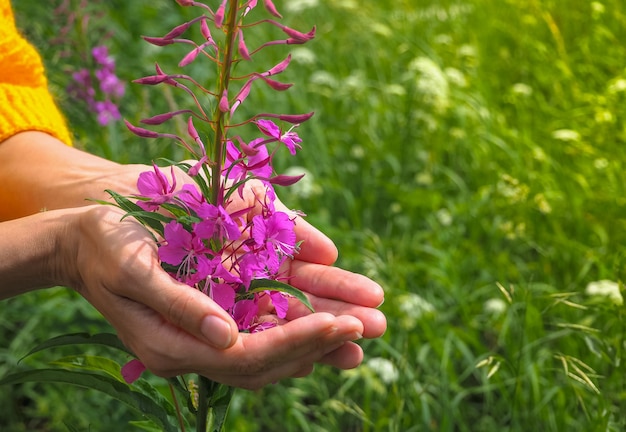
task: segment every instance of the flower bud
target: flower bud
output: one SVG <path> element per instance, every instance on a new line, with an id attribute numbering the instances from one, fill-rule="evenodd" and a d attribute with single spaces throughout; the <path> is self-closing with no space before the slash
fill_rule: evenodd
<path id="1" fill-rule="evenodd" d="M 264 5 L 267 11 L 274 16 L 278 18 L 282 18 L 282 15 L 278 12 L 273 3 L 271 0 L 264 0 Z"/>
<path id="2" fill-rule="evenodd" d="M 250 0 L 246 6 L 245 10 L 244 11 L 243 16 L 246 16 L 251 10 L 255 8 L 257 4 L 257 0 Z"/>
<path id="3" fill-rule="evenodd" d="M 297 115 L 279 115 L 277 116 L 279 120 L 285 121 L 292 124 L 298 124 L 306 121 L 310 119 L 314 114 L 314 111 L 309 113 Z"/>
<path id="4" fill-rule="evenodd" d="M 279 175 L 272 177 L 268 179 L 269 183 L 274 184 L 281 186 L 290 186 L 296 183 L 306 175 L 304 174 L 295 176 L 283 175 Z"/>
<path id="5" fill-rule="evenodd" d="M 229 104 L 227 94 L 227 90 L 225 89 L 220 99 L 218 107 L 222 112 L 228 112 L 229 110 Z"/>
<path id="6" fill-rule="evenodd" d="M 238 50 L 242 58 L 249 61 L 251 60 L 248 49 L 245 43 L 243 33 L 240 29 L 239 31 L 239 35 Z"/>
<path id="7" fill-rule="evenodd" d="M 158 46 L 164 46 L 169 45 L 174 43 L 174 41 L 170 39 L 155 37 L 142 36 L 143 39 L 149 43 Z"/>
<path id="8" fill-rule="evenodd" d="M 193 62 L 201 51 L 201 47 L 197 47 L 190 51 L 179 63 L 179 67 L 183 67 Z"/>
<path id="9" fill-rule="evenodd" d="M 212 35 L 209 28 L 207 23 L 205 22 L 208 20 L 204 19 L 201 22 L 201 33 L 206 40 L 213 40 Z"/>
<path id="10" fill-rule="evenodd" d="M 197 143 L 200 139 L 199 135 L 194 125 L 193 124 L 193 118 L 190 116 L 188 120 L 187 129 L 188 133 L 192 139 L 194 139 Z"/>
<path id="11" fill-rule="evenodd" d="M 145 129 L 144 128 L 136 127 L 126 120 L 124 120 L 124 122 L 128 129 L 134 134 L 140 137 L 149 138 L 155 138 L 159 137 L 159 133 Z"/>
<path id="12" fill-rule="evenodd" d="M 230 115 L 232 116 L 237 108 L 246 99 L 250 92 L 250 90 L 251 84 L 254 79 L 255 78 L 252 78 L 246 82 L 240 90 L 235 99 L 235 101 L 232 106 L 230 110 Z"/>
<path id="13" fill-rule="evenodd" d="M 146 85 L 154 85 L 159 84 L 167 80 L 169 76 L 165 75 L 157 75 L 153 76 L 149 76 L 137 79 L 131 82 Z"/>
<path id="14" fill-rule="evenodd" d="M 289 54 L 287 58 L 276 65 L 261 75 L 268 76 L 275 75 L 280 73 L 284 71 L 288 66 L 291 60 L 291 54 Z"/>
<path id="15" fill-rule="evenodd" d="M 288 83 L 283 83 L 267 78 L 264 77 L 263 80 L 273 89 L 279 91 L 283 91 L 289 89 L 294 84 Z"/>
<path id="16" fill-rule="evenodd" d="M 143 119 L 140 122 L 144 124 L 153 125 L 158 125 L 163 123 L 173 117 L 176 113 L 170 112 L 166 113 L 165 113 L 154 116 L 149 118 Z"/>
<path id="17" fill-rule="evenodd" d="M 223 24 L 225 12 L 225 7 L 227 0 L 223 0 L 221 4 L 215 14 L 214 19 L 215 26 L 218 28 L 221 28 Z"/>
<path id="18" fill-rule="evenodd" d="M 192 21 L 183 23 L 184 24 L 179 25 L 174 28 L 163 37 L 164 40 L 172 39 L 176 38 L 183 34 L 191 25 L 195 20 Z"/>

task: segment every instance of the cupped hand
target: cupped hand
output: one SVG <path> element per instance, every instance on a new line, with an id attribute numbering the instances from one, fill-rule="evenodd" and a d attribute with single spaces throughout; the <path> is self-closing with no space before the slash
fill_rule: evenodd
<path id="1" fill-rule="evenodd" d="M 154 374 L 165 376 L 172 376 L 192 372 L 199 373 L 216 381 L 235 386 L 253 389 L 286 377 L 307 375 L 315 363 L 323 361 L 339 367 L 354 367 L 362 361 L 360 351 L 345 344 L 361 337 L 365 330 L 360 318 L 348 315 L 336 316 L 331 313 L 317 313 L 304 316 L 278 327 L 254 334 L 239 334 L 236 326 L 228 314 L 204 294 L 176 281 L 160 268 L 155 241 L 145 228 L 131 218 L 121 220 L 123 212 L 116 208 L 107 206 L 84 207 L 77 215 L 78 224 L 70 224 L 65 244 L 74 246 L 60 251 L 65 265 L 60 272 L 65 275 L 63 282 L 73 287 L 101 312 L 116 329 L 120 338 Z M 333 355 L 338 349 L 345 354 L 333 361 Z"/>

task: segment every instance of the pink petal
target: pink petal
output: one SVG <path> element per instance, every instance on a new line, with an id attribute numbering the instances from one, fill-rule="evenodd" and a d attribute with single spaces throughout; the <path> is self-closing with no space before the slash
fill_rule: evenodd
<path id="1" fill-rule="evenodd" d="M 121 368 L 121 372 L 122 376 L 126 383 L 130 384 L 136 381 L 146 369 L 145 365 L 141 361 L 137 359 L 133 359 L 127 363 Z"/>

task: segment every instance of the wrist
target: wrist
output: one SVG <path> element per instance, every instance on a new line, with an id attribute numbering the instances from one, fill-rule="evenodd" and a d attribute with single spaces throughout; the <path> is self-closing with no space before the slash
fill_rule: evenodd
<path id="1" fill-rule="evenodd" d="M 67 253 L 68 245 L 72 242 L 69 227 L 75 219 L 75 210 L 63 210 L 38 213 L 34 215 L 0 223 L 0 298 L 5 298 L 29 291 L 63 284 L 68 279 L 67 270 L 71 268 L 71 255 Z"/>

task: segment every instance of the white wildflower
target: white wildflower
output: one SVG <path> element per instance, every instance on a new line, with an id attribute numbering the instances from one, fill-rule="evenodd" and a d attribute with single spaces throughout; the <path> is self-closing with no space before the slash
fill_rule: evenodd
<path id="1" fill-rule="evenodd" d="M 623 305 L 623 298 L 621 293 L 619 284 L 610 280 L 600 280 L 598 281 L 590 282 L 585 289 L 585 293 L 590 296 L 600 296 L 609 298 L 612 302 L 618 305 Z"/>
<path id="2" fill-rule="evenodd" d="M 310 80 L 312 84 L 334 88 L 338 87 L 338 81 L 333 75 L 326 71 L 318 70 L 312 74 Z"/>
<path id="3" fill-rule="evenodd" d="M 401 323 L 405 328 L 410 329 L 414 327 L 417 322 L 425 316 L 434 313 L 436 310 L 433 304 L 417 294 L 413 293 L 408 293 L 397 297 L 398 304 L 398 308 L 401 313 Z"/>
<path id="4" fill-rule="evenodd" d="M 377 374 L 381 381 L 386 384 L 391 384 L 397 381 L 399 377 L 399 373 L 397 368 L 390 360 L 380 357 L 376 357 L 371 359 L 366 362 L 366 366 L 370 368 L 373 372 Z"/>
<path id="5" fill-rule="evenodd" d="M 291 13 L 298 13 L 311 8 L 318 6 L 320 0 L 293 0 L 286 2 L 284 6 L 287 11 Z"/>
<path id="6" fill-rule="evenodd" d="M 455 68 L 449 67 L 444 69 L 444 73 L 449 83 L 458 87 L 463 88 L 467 87 L 467 80 L 463 72 Z"/>
<path id="7" fill-rule="evenodd" d="M 453 221 L 453 218 L 449 210 L 445 208 L 440 208 L 435 214 L 436 217 L 439 222 L 442 226 L 446 227 L 451 225 Z"/>
<path id="8" fill-rule="evenodd" d="M 298 166 L 291 166 L 285 170 L 284 174 L 290 176 L 296 176 L 304 174 L 304 177 L 290 187 L 291 191 L 297 196 L 305 199 L 317 194 L 321 193 L 321 188 L 315 181 L 313 174 L 305 168 Z"/>
<path id="9" fill-rule="evenodd" d="M 578 142 L 581 138 L 580 134 L 576 131 L 569 129 L 560 129 L 552 132 L 552 137 L 558 140 L 568 142 Z"/>
<path id="10" fill-rule="evenodd" d="M 293 61 L 297 63 L 309 65 L 315 63 L 316 59 L 316 54 L 311 49 L 304 47 L 299 47 L 292 49 L 291 54 Z"/>
<path id="11" fill-rule="evenodd" d="M 517 95 L 527 97 L 531 95 L 532 95 L 533 91 L 532 87 L 524 83 L 517 83 L 512 86 L 512 92 Z"/>
<path id="12" fill-rule="evenodd" d="M 389 84 L 384 87 L 383 92 L 389 94 L 396 96 L 404 96 L 406 95 L 406 91 L 405 87 L 399 84 Z"/>
<path id="13" fill-rule="evenodd" d="M 444 73 L 437 63 L 426 57 L 419 57 L 410 62 L 407 68 L 409 74 L 416 76 L 416 86 L 418 91 L 422 96 L 423 102 L 432 106 L 436 111 L 441 112 L 445 111 L 448 107 L 450 103 L 449 98 L 449 83 Z"/>
<path id="14" fill-rule="evenodd" d="M 626 91 L 626 79 L 620 78 L 615 80 L 609 85 L 608 89 L 609 93 L 617 93 L 621 92 Z"/>
<path id="15" fill-rule="evenodd" d="M 489 315 L 496 317 L 500 315 L 507 310 L 507 303 L 500 298 L 491 298 L 484 303 L 483 308 L 485 312 Z"/>
<path id="16" fill-rule="evenodd" d="M 609 162 L 608 159 L 604 158 L 598 158 L 594 160 L 593 164 L 596 169 L 601 170 L 605 169 L 609 166 Z"/>

